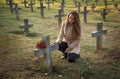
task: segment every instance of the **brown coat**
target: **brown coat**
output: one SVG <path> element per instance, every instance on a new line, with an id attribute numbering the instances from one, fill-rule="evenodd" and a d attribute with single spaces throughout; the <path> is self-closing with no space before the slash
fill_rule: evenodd
<path id="1" fill-rule="evenodd" d="M 66 27 L 64 23 L 62 23 L 61 27 L 58 38 L 57 38 L 56 42 L 59 42 L 64 41 L 68 43 L 68 47 L 72 50 L 68 53 L 74 53 L 79 54 L 80 52 L 80 36 L 76 39 L 75 39 L 72 37 L 71 36 L 72 32 L 71 34 L 71 30 L 74 28 L 71 26 Z"/>

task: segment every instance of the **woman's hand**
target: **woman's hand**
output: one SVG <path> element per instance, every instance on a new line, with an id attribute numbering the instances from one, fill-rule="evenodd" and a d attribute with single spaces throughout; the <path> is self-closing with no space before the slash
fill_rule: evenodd
<path id="1" fill-rule="evenodd" d="M 65 50 L 65 53 L 69 53 L 71 50 L 69 47 Z"/>

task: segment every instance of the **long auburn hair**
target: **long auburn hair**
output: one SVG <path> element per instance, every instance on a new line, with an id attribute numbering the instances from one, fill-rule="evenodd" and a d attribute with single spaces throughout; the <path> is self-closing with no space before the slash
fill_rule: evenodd
<path id="1" fill-rule="evenodd" d="M 68 22 L 69 18 L 69 16 L 71 13 L 74 17 L 74 20 L 72 32 L 72 37 L 76 39 L 81 35 L 81 28 L 79 14 L 78 15 L 77 11 L 73 11 L 75 10 L 69 12 L 65 21 L 66 28 L 68 25 L 69 27 L 69 20 Z"/>

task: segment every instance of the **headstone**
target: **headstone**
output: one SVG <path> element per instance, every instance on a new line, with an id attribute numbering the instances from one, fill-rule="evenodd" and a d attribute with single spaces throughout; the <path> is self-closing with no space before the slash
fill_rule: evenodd
<path id="1" fill-rule="evenodd" d="M 65 7 L 64 2 L 61 2 L 61 6 L 60 7 L 63 14 L 64 12 L 64 5 Z"/>
<path id="2" fill-rule="evenodd" d="M 104 0 L 105 9 L 107 9 L 107 4 L 108 6 L 107 0 Z"/>
<path id="3" fill-rule="evenodd" d="M 58 15 L 55 15 L 55 17 L 58 17 L 58 25 L 60 25 L 62 21 L 62 17 L 66 15 L 64 14 L 62 14 L 62 10 L 61 9 L 58 11 Z"/>
<path id="4" fill-rule="evenodd" d="M 80 6 L 81 8 L 80 2 L 78 2 L 78 13 L 80 13 Z"/>
<path id="5" fill-rule="evenodd" d="M 84 11 L 80 13 L 83 13 L 84 17 L 84 22 L 87 23 L 87 12 L 88 14 L 87 8 L 88 7 L 84 6 Z"/>
<path id="6" fill-rule="evenodd" d="M 24 6 L 27 7 L 27 3 L 29 3 L 25 0 L 23 0 L 25 1 L 21 3 L 24 3 Z"/>
<path id="7" fill-rule="evenodd" d="M 43 6 L 43 3 L 40 3 L 40 7 L 37 8 L 40 9 L 40 13 L 42 18 L 44 17 L 44 8 L 45 8 L 47 7 Z"/>
<path id="8" fill-rule="evenodd" d="M 107 30 L 106 29 L 102 29 L 103 23 L 101 22 L 102 23 L 97 23 L 97 31 L 93 31 L 92 33 L 92 37 L 96 37 L 97 38 L 96 45 L 98 50 L 102 48 L 102 35 L 106 34 L 107 32 Z"/>
<path id="9" fill-rule="evenodd" d="M 45 2 L 48 4 L 48 9 L 50 9 L 50 2 L 51 4 L 50 0 L 47 1 L 49 2 Z"/>
<path id="10" fill-rule="evenodd" d="M 9 0 L 9 4 L 11 13 L 13 13 L 13 5 L 16 3 L 13 3 L 13 0 Z"/>
<path id="11" fill-rule="evenodd" d="M 19 26 L 20 29 L 24 29 L 25 33 L 25 35 L 28 35 L 29 33 L 29 28 L 33 27 L 33 24 L 29 24 L 28 19 L 24 19 L 24 25 Z"/>
<path id="12" fill-rule="evenodd" d="M 106 21 L 106 16 L 108 13 L 107 14 L 106 9 L 103 9 L 103 12 L 101 14 L 103 17 L 103 21 Z"/>
<path id="13" fill-rule="evenodd" d="M 22 9 L 18 7 L 18 4 L 15 4 L 15 8 L 14 8 L 17 20 L 19 20 L 19 10 L 20 10 Z"/>
<path id="14" fill-rule="evenodd" d="M 48 74 L 49 73 L 51 73 L 53 68 L 52 65 L 51 52 L 55 50 L 58 50 L 59 46 L 60 45 L 56 44 L 50 45 L 50 36 L 45 36 L 41 39 L 45 40 L 45 42 L 47 45 L 47 47 L 42 49 L 36 49 L 34 50 L 35 56 L 37 56 L 44 55 L 47 69 Z"/>
<path id="15" fill-rule="evenodd" d="M 33 12 L 33 6 L 35 3 L 34 4 L 31 0 L 29 5 L 31 9 L 31 12 Z"/>

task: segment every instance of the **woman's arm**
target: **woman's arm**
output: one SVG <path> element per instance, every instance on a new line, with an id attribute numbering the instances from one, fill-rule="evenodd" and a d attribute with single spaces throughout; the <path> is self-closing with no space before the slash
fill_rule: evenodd
<path id="1" fill-rule="evenodd" d="M 58 37 L 56 41 L 56 42 L 60 43 L 63 39 L 63 35 L 64 29 L 63 31 L 64 27 L 63 29 L 64 25 L 62 22 L 61 26 Z"/>
<path id="2" fill-rule="evenodd" d="M 79 35 L 78 39 L 77 39 L 70 44 L 69 47 L 71 49 L 75 48 L 74 47 L 79 45 L 80 41 L 80 37 Z"/>

